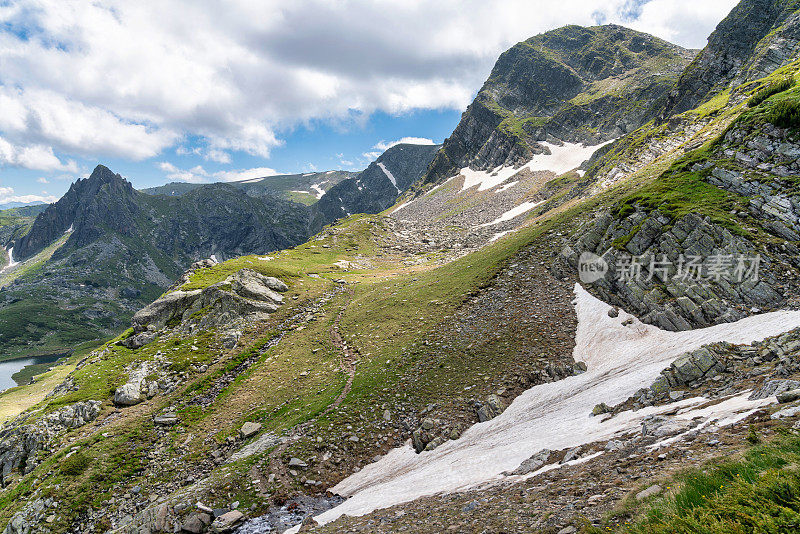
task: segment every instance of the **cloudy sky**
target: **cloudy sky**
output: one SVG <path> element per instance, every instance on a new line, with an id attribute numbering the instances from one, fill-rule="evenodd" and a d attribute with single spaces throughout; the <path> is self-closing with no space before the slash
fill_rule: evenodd
<path id="1" fill-rule="evenodd" d="M 620 23 L 688 47 L 702 48 L 708 35 L 737 0 L 261 0 L 136 0 L 0 0 L 0 204 L 12 201 L 52 200 L 63 194 L 72 180 L 85 175 L 102 162 L 141 187 L 173 181 L 220 181 L 282 173 L 335 169 L 359 170 L 391 143 L 406 137 L 422 142 L 440 142 L 450 133 L 502 51 L 527 37 L 566 24 Z"/>

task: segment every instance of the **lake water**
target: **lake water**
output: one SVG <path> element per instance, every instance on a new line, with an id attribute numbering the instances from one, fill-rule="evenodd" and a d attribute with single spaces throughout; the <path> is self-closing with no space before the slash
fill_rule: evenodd
<path id="1" fill-rule="evenodd" d="M 11 376 L 18 372 L 28 365 L 51 363 L 55 362 L 62 355 L 51 355 L 47 356 L 35 357 L 0 361 L 0 392 L 18 385 L 13 379 Z"/>

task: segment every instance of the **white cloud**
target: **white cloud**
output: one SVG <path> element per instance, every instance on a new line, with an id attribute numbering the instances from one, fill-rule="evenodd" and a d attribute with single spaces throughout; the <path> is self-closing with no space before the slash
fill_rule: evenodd
<path id="1" fill-rule="evenodd" d="M 174 145 L 178 154 L 194 153 L 216 163 L 229 163 L 234 151 L 265 158 L 281 143 L 280 133 L 311 121 L 354 121 L 378 110 L 397 114 L 416 109 L 464 109 L 482 83 L 498 55 L 514 43 L 546 30 L 569 23 L 589 25 L 598 19 L 623 23 L 691 47 L 703 46 L 705 38 L 736 0 L 609 0 L 601 4 L 595 0 L 532 1 L 528 0 L 348 1 L 313 0 L 252 2 L 233 0 L 222 9 L 213 0 L 103 0 L 91 3 L 74 0 L 17 0 L 12 7 L 0 8 L 0 110 L 0 134 L 13 150 L 0 146 L 0 163 L 43 170 L 70 170 L 69 157 L 118 157 L 134 160 L 153 158 Z"/>
<path id="2" fill-rule="evenodd" d="M 399 144 L 433 145 L 437 144 L 431 139 L 419 137 L 404 137 L 395 141 L 387 142 L 382 140 L 373 146 L 373 148 L 383 151 L 388 149 Z"/>
<path id="3" fill-rule="evenodd" d="M 226 164 L 231 163 L 231 158 L 230 154 L 222 150 L 212 149 L 207 151 L 204 155 L 205 159 L 219 163 Z"/>
<path id="4" fill-rule="evenodd" d="M 35 180 L 39 183 L 46 184 L 50 183 L 48 179 L 44 177 L 40 177 Z"/>
<path id="5" fill-rule="evenodd" d="M 214 179 L 221 181 L 230 182 L 262 177 L 273 176 L 280 174 L 282 174 L 273 169 L 264 167 L 263 167 L 231 171 L 223 171 L 217 172 L 212 175 Z"/>
<path id="6" fill-rule="evenodd" d="M 50 171 L 78 172 L 77 164 L 72 160 L 62 162 L 54 153 L 51 147 L 39 144 L 23 145 L 19 145 L 13 144 L 6 139 L 0 136 L 0 165 L 5 165 L 22 167 L 35 170 Z"/>
<path id="7" fill-rule="evenodd" d="M 43 195 L 14 195 L 14 189 L 11 187 L 0 187 L 0 204 L 15 203 L 27 203 L 42 202 L 51 203 L 57 201 L 58 198 L 43 191 Z"/>
<path id="8" fill-rule="evenodd" d="M 227 182 L 231 182 L 282 174 L 271 168 L 264 167 L 236 170 L 220 171 L 211 173 L 199 165 L 189 169 L 181 169 L 169 162 L 159 162 L 157 167 L 166 173 L 166 178 L 171 181 L 182 181 L 192 183 Z"/>

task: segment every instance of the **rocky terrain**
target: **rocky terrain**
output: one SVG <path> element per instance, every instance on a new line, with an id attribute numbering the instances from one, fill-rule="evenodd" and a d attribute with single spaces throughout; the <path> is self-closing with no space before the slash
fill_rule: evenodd
<path id="1" fill-rule="evenodd" d="M 700 56 L 639 33 L 615 26 L 562 28 L 527 40 L 503 55 L 455 132 L 441 148 L 397 146 L 359 175 L 339 181 L 313 206 L 291 205 L 300 213 L 327 213 L 318 233 L 293 245 L 203 259 L 202 235 L 186 271 L 161 280 L 158 293 L 124 320 L 129 330 L 105 341 L 87 344 L 25 386 L 0 395 L 0 404 L 24 392 L 35 400 L 7 416 L 0 433 L 0 523 L 8 534 L 79 532 L 545 532 L 792 532 L 800 516 L 800 435 L 800 318 L 797 283 L 800 220 L 795 188 L 800 165 L 800 66 L 792 44 L 796 7 L 790 2 L 744 0 L 718 28 Z M 53 227 L 33 225 L 23 249 L 54 263 L 84 250 L 104 208 L 144 227 L 136 200 L 142 197 L 121 182 L 107 182 L 122 198 L 101 206 L 77 195 L 39 217 Z M 214 195 L 263 202 L 259 195 L 233 186 L 213 186 Z M 144 201 L 179 207 L 206 187 Z M 178 239 L 163 235 L 164 250 L 179 251 Z M 71 206 L 88 204 L 81 218 L 70 220 Z M 591 131 L 575 126 L 597 112 Z M 130 237 L 121 226 L 115 235 L 123 245 Z M 261 222 L 251 235 L 270 230 Z"/>

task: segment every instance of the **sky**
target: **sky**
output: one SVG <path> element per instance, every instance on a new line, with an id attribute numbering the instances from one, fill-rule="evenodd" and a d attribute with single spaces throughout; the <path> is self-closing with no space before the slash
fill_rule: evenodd
<path id="1" fill-rule="evenodd" d="M 124 176 L 138 189 L 174 181 L 227 181 L 277 174 L 343 169 L 360 170 L 395 142 L 441 143 L 450 133 L 487 76 L 499 54 L 517 42 L 561 25 L 618 23 L 690 48 L 703 48 L 710 33 L 737 0 L 291 0 L 136 0 L 0 0 L 0 203 L 57 200 L 75 179 L 86 177 L 99 162 Z"/>

